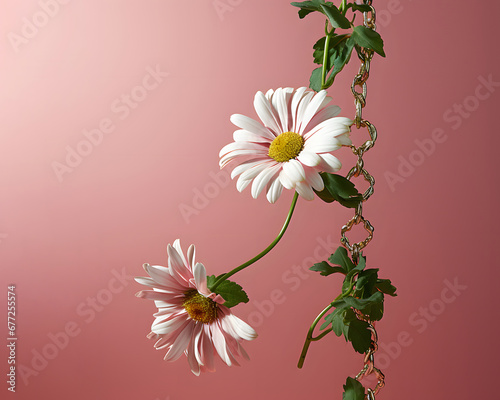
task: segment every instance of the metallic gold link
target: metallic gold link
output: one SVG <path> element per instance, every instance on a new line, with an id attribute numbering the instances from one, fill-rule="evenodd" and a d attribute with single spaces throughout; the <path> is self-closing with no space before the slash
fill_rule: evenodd
<path id="1" fill-rule="evenodd" d="M 367 89 L 367 81 L 369 77 L 370 65 L 374 54 L 372 50 L 356 46 L 356 50 L 360 63 L 359 69 L 352 82 L 351 89 L 354 99 L 356 111 L 354 123 L 357 129 L 366 128 L 371 138 L 358 147 L 352 145 L 351 149 L 357 158 L 356 164 L 351 168 L 346 177 L 350 180 L 354 177 L 362 175 L 364 180 L 368 182 L 369 187 L 363 194 L 363 200 L 356 209 L 353 217 L 341 228 L 341 243 L 350 251 L 353 262 L 357 264 L 362 251 L 373 238 L 374 227 L 363 216 L 363 209 L 362 205 L 374 192 L 375 178 L 365 169 L 363 155 L 374 146 L 377 139 L 377 131 L 374 125 L 367 120 L 363 119 L 363 109 L 366 105 Z M 359 312 L 356 317 L 369 323 L 369 328 L 372 334 L 370 349 L 365 353 L 364 366 L 355 378 L 358 380 L 373 373 L 377 378 L 377 385 L 372 389 L 368 387 L 365 400 L 375 400 L 375 396 L 385 384 L 385 376 L 375 365 L 374 353 L 378 350 L 378 336 L 374 326 L 370 319 Z M 370 11 L 363 12 L 364 26 L 375 31 L 376 12 L 372 4 L 372 0 L 363 0 L 363 4 L 370 6 Z M 354 226 L 362 224 L 368 235 L 363 241 L 351 244 L 346 235 Z"/>

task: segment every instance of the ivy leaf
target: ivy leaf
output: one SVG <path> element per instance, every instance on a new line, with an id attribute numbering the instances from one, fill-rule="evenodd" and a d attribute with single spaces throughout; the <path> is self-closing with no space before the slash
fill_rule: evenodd
<path id="1" fill-rule="evenodd" d="M 343 396 L 343 400 L 365 400 L 365 389 L 361 383 L 354 378 L 348 377 L 344 386 L 343 384 L 344 391 Z"/>
<path id="2" fill-rule="evenodd" d="M 362 201 L 362 195 L 358 192 L 353 183 L 343 176 L 323 172 L 319 174 L 323 180 L 325 188 L 321 192 L 315 191 L 315 192 L 324 202 L 330 203 L 334 201 L 338 201 L 342 205 L 349 208 L 356 208 L 358 204 Z M 313 72 L 319 69 L 321 75 L 321 67 L 313 71 Z"/>
<path id="3" fill-rule="evenodd" d="M 312 267 L 308 268 L 312 271 L 320 272 L 320 275 L 325 276 L 327 276 L 334 273 L 341 273 L 345 274 L 346 273 L 343 268 L 339 267 L 333 267 L 329 265 L 326 261 L 323 261 L 319 263 L 315 263 Z"/>
<path id="4" fill-rule="evenodd" d="M 388 279 L 377 279 L 376 283 L 375 284 L 375 288 L 377 289 L 381 292 L 389 295 L 394 297 L 397 296 L 396 291 L 396 287 L 392 285 L 391 281 Z"/>
<path id="5" fill-rule="evenodd" d="M 292 2 L 291 4 L 292 6 L 301 8 L 298 13 L 299 13 L 299 18 L 302 19 L 309 14 L 315 11 L 319 11 L 322 12 L 321 8 L 321 4 L 324 4 L 324 1 L 320 0 L 311 0 L 313 1 L 296 2 Z"/>
<path id="6" fill-rule="evenodd" d="M 355 43 L 350 35 L 346 40 L 339 41 L 333 49 L 334 50 L 330 59 L 330 64 L 334 66 L 326 82 L 327 86 L 331 86 L 336 76 L 344 67 L 349 61 L 352 53 L 353 48 Z"/>
<path id="7" fill-rule="evenodd" d="M 344 331 L 345 326 L 344 319 L 344 315 L 347 307 L 344 302 L 344 307 L 336 308 L 332 313 L 328 314 L 325 318 L 325 322 L 321 325 L 320 330 L 324 329 L 331 324 L 334 332 L 337 336 L 341 336 Z"/>
<path id="8" fill-rule="evenodd" d="M 347 6 L 353 7 L 352 8 L 353 11 L 369 12 L 371 11 L 371 7 L 370 6 L 365 4 L 360 4 L 352 3 Z"/>
<path id="9" fill-rule="evenodd" d="M 374 321 L 380 320 L 383 315 L 383 308 L 384 294 L 380 292 L 376 292 L 368 298 L 364 299 L 358 299 L 352 296 L 348 296 L 343 299 L 346 304 L 351 307 L 360 311 Z"/>
<path id="10" fill-rule="evenodd" d="M 362 354 L 369 350 L 371 343 L 371 332 L 369 329 L 369 324 L 365 321 L 357 319 L 350 321 L 349 325 L 348 334 L 348 339 L 351 343 L 355 351 Z"/>
<path id="11" fill-rule="evenodd" d="M 319 92 L 322 88 L 322 66 L 318 68 L 314 69 L 311 74 L 309 87 L 313 90 L 317 92 Z"/>
<path id="12" fill-rule="evenodd" d="M 332 27 L 336 28 L 349 29 L 351 26 L 349 20 L 339 11 L 335 5 L 331 4 L 320 4 L 321 10 L 327 17 Z"/>
<path id="13" fill-rule="evenodd" d="M 314 44 L 313 49 L 315 50 L 313 53 L 314 63 L 323 65 L 324 51 L 326 36 L 321 38 Z M 330 60 L 335 54 L 335 49 L 339 44 L 342 41 L 349 37 L 349 35 L 343 34 L 339 35 L 334 33 L 330 35 L 331 37 L 329 45 L 329 54 L 328 56 Z"/>
<path id="14" fill-rule="evenodd" d="M 344 247 L 340 246 L 336 250 L 334 254 L 330 255 L 328 259 L 332 264 L 341 266 L 346 272 L 350 271 L 355 267 L 353 263 L 348 255 L 347 251 Z"/>
<path id="15" fill-rule="evenodd" d="M 361 271 L 358 275 L 356 282 L 356 294 L 361 298 L 365 297 L 369 297 L 375 290 L 376 292 L 375 286 L 378 276 L 378 269 L 366 269 L 368 270 Z"/>
<path id="16" fill-rule="evenodd" d="M 383 41 L 379 33 L 378 33 L 373 30 L 362 25 L 354 27 L 351 37 L 355 42 L 358 46 L 370 49 L 382 56 L 385 57 L 383 46 Z"/>
<path id="17" fill-rule="evenodd" d="M 239 284 L 228 280 L 223 281 L 215 290 L 212 290 L 212 287 L 216 280 L 221 276 L 215 277 L 215 275 L 207 276 L 207 285 L 209 289 L 213 292 L 222 296 L 225 301 L 223 305 L 229 308 L 233 307 L 240 303 L 247 303 L 249 300 L 248 296 Z"/>

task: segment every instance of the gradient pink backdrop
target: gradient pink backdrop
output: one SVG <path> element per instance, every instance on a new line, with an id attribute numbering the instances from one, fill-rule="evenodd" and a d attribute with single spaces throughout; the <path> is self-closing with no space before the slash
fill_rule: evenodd
<path id="1" fill-rule="evenodd" d="M 237 315 L 254 323 L 260 337 L 245 346 L 252 360 L 238 368 L 219 365 L 217 373 L 194 377 L 184 359 L 168 364 L 145 337 L 152 321 L 153 303 L 133 297 L 140 288 L 130 277 L 143 274 L 142 263 L 166 264 L 166 244 L 180 238 L 185 247 L 195 242 L 199 258 L 211 273 L 219 274 L 247 260 L 268 245 L 280 228 L 292 196 L 288 192 L 273 206 L 262 197 L 254 201 L 247 190 L 240 195 L 224 173 L 217 176 L 219 148 L 230 142 L 234 128 L 228 118 L 233 112 L 254 116 L 252 104 L 255 91 L 278 87 L 307 85 L 312 65 L 311 46 L 322 34 L 322 18 L 297 19 L 297 10 L 283 0 L 83 1 L 15 1 L 2 2 L 0 54 L 0 250 L 3 309 L 6 316 L 6 284 L 15 283 L 17 296 L 17 364 L 31 369 L 31 373 L 18 371 L 16 393 L 7 392 L 7 347 L 0 350 L 1 398 L 35 399 L 116 399 L 177 400 L 198 397 L 225 399 L 340 397 L 346 376 L 356 374 L 363 362 L 342 339 L 330 337 L 312 345 L 303 370 L 295 367 L 309 323 L 337 292 L 339 280 L 294 271 L 314 254 L 326 255 L 325 246 L 333 250 L 338 244 L 340 228 L 352 214 L 338 206 L 300 200 L 289 231 L 274 251 L 256 266 L 236 276 L 253 301 L 234 309 Z M 366 157 L 366 167 L 377 179 L 375 194 L 365 206 L 365 214 L 375 227 L 375 238 L 366 251 L 369 263 L 397 285 L 400 297 L 386 300 L 386 316 L 378 326 L 382 346 L 378 359 L 387 376 L 387 386 L 377 399 L 494 398 L 497 363 L 497 263 L 493 253 L 498 240 L 498 180 L 496 151 L 500 144 L 494 122 L 498 112 L 500 73 L 496 48 L 498 2 L 420 2 L 408 0 L 376 1 L 379 31 L 385 39 L 387 59 L 374 58 L 365 116 L 378 127 L 379 141 Z M 349 87 L 357 66 L 348 67 L 329 92 L 348 117 L 355 113 Z M 79 147 L 87 154 L 57 176 L 53 162 L 65 164 L 68 152 Z M 89 148 L 82 144 L 85 130 L 97 129 L 101 123 L 109 132 Z M 123 94 L 144 97 L 135 106 L 124 106 Z M 344 173 L 355 160 L 345 152 Z M 455 295 L 445 289 L 447 283 L 460 285 Z M 203 203 L 196 194 L 205 191 L 210 197 Z M 53 358 L 44 362 L 36 355 L 45 352 Z M 24 27 L 35 18 L 38 31 Z M 150 68 L 165 72 L 149 79 Z M 427 143 L 427 154 L 423 156 L 418 144 Z M 197 214 L 181 214 L 190 206 Z M 433 141 L 433 132 L 440 132 L 439 142 Z M 60 349 L 50 344 L 58 337 Z M 140 89 L 144 78 L 149 89 Z"/>

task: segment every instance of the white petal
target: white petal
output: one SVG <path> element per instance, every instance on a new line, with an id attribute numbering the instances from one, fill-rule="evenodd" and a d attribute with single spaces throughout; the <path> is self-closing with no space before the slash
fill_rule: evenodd
<path id="1" fill-rule="evenodd" d="M 237 336 L 233 336 L 236 340 L 242 339 L 250 341 L 254 339 L 258 336 L 256 332 L 252 327 L 242 320 L 233 314 L 228 314 L 224 319 L 231 327 L 234 332 Z"/>
<path id="2" fill-rule="evenodd" d="M 300 121 L 298 121 L 299 125 L 297 134 L 298 133 L 302 134 L 311 120 L 315 115 L 323 104 L 327 96 L 327 92 L 325 90 L 321 90 L 321 91 L 317 93 L 308 105 L 306 110 L 304 112 Z"/>
<path id="3" fill-rule="evenodd" d="M 235 167 L 231 173 L 231 179 L 233 179 L 238 175 L 251 168 L 268 160 L 268 158 L 266 159 L 254 159 L 243 162 Z"/>
<path id="4" fill-rule="evenodd" d="M 295 119 L 294 127 L 293 131 L 297 133 L 301 133 L 298 131 L 300 131 L 302 124 L 303 119 L 309 105 L 314 95 L 314 93 L 310 91 L 306 91 L 303 95 L 301 99 L 299 104 L 297 106 L 297 111 Z"/>
<path id="5" fill-rule="evenodd" d="M 271 143 L 273 139 L 257 134 L 244 130 L 238 130 L 233 133 L 233 139 L 236 141 L 250 142 L 263 143 Z"/>
<path id="6" fill-rule="evenodd" d="M 336 136 L 336 138 L 339 142 L 341 144 L 345 146 L 349 146 L 352 145 L 352 142 L 349 136 L 349 133 L 345 133 L 347 134 L 341 134 L 343 135 Z"/>
<path id="7" fill-rule="evenodd" d="M 259 152 L 262 151 L 268 151 L 268 147 L 270 147 L 263 144 L 247 142 L 232 142 L 222 148 L 219 154 L 219 158 L 234 151 L 245 150 L 255 150 Z"/>
<path id="8" fill-rule="evenodd" d="M 235 114 L 230 117 L 231 122 L 235 125 L 242 129 L 258 135 L 264 137 L 266 137 L 272 140 L 276 137 L 272 133 L 272 132 L 257 121 L 249 117 L 239 114 Z"/>
<path id="9" fill-rule="evenodd" d="M 267 193 L 266 197 L 270 203 L 274 203 L 277 201 L 281 194 L 283 189 L 283 185 L 281 184 L 280 180 L 277 176 L 271 183 L 268 189 L 267 188 Z"/>
<path id="10" fill-rule="evenodd" d="M 256 165 L 242 173 L 240 177 L 242 179 L 246 180 L 250 180 L 254 178 L 258 175 L 264 170 L 276 164 L 276 161 L 275 161 L 271 159 L 269 160 Z"/>
<path id="11" fill-rule="evenodd" d="M 314 198 L 314 193 L 311 187 L 306 183 L 302 182 L 298 182 L 295 187 L 296 191 L 298 192 L 300 196 L 307 200 L 313 200 Z"/>
<path id="12" fill-rule="evenodd" d="M 333 155 L 328 153 L 325 153 L 320 155 L 323 161 L 322 162 L 319 166 L 319 167 L 322 171 L 332 173 L 340 170 L 342 165 L 340 161 L 334 156 Z"/>
<path id="13" fill-rule="evenodd" d="M 282 130 L 285 132 L 289 131 L 288 124 L 288 112 L 287 105 L 286 92 L 280 87 L 275 93 L 273 97 L 273 106 L 276 110 L 278 114 Z"/>
<path id="14" fill-rule="evenodd" d="M 340 113 L 341 109 L 339 106 L 335 105 L 331 105 L 327 107 L 318 112 L 311 120 L 308 127 L 306 127 L 306 131 L 311 128 L 331 118 L 335 117 Z"/>
<path id="15" fill-rule="evenodd" d="M 266 149 L 262 149 L 264 150 L 236 150 L 229 153 L 222 157 L 219 162 L 220 167 L 222 168 L 228 164 L 228 163 L 234 159 L 242 156 L 249 157 L 254 157 L 255 159 L 255 156 L 262 157 L 263 159 L 267 159 L 269 158 L 267 154 L 268 150 Z"/>
<path id="16" fill-rule="evenodd" d="M 298 156 L 297 159 L 303 164 L 310 167 L 314 167 L 320 164 L 322 160 L 319 156 L 319 155 L 315 153 L 304 149 L 301 152 Z"/>
<path id="17" fill-rule="evenodd" d="M 284 171 L 283 168 L 280 172 L 279 176 L 279 180 L 282 185 L 287 189 L 293 189 L 294 185 L 294 183 Z"/>
<path id="18" fill-rule="evenodd" d="M 307 88 L 306 87 L 302 87 L 298 89 L 297 89 L 292 98 L 291 104 L 292 124 L 291 131 L 296 132 L 295 125 L 296 125 L 297 117 L 298 106 Z"/>
<path id="19" fill-rule="evenodd" d="M 287 175 L 291 182 L 296 183 L 305 180 L 305 174 L 304 169 L 301 163 L 294 159 L 292 159 L 284 163 L 282 163 L 283 172 Z"/>
<path id="20" fill-rule="evenodd" d="M 304 150 L 315 153 L 327 153 L 341 148 L 341 144 L 336 138 L 320 137 L 314 137 L 307 141 L 304 146 Z"/>
<path id="21" fill-rule="evenodd" d="M 268 99 L 265 97 L 263 93 L 259 91 L 255 96 L 254 103 L 254 107 L 259 117 L 265 126 L 277 135 L 283 132 L 281 127 L 279 126 L 273 113 L 272 107 Z"/>
<path id="22" fill-rule="evenodd" d="M 250 179 L 246 180 L 241 178 L 241 176 L 240 176 L 237 181 L 236 187 L 239 192 L 241 192 L 253 181 Z"/>
<path id="23" fill-rule="evenodd" d="M 257 198 L 269 181 L 276 173 L 281 167 L 277 162 L 275 165 L 272 165 L 263 170 L 260 174 L 256 176 L 254 180 L 252 185 L 251 192 L 253 198 Z"/>
<path id="24" fill-rule="evenodd" d="M 317 191 L 322 191 L 324 188 L 324 183 L 321 177 L 318 172 L 310 169 L 309 169 L 307 170 L 306 171 L 306 181 L 311 187 Z"/>

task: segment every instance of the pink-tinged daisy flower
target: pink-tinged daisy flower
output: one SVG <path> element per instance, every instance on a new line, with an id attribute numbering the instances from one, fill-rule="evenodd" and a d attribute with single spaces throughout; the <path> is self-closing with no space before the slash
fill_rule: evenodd
<path id="1" fill-rule="evenodd" d="M 221 296 L 210 292 L 207 286 L 206 270 L 202 263 L 195 263 L 195 248 L 192 244 L 187 251 L 187 259 L 183 253 L 178 239 L 172 245 L 168 244 L 168 267 L 145 264 L 144 268 L 150 277 L 136 277 L 136 281 L 153 289 L 137 292 L 136 297 L 154 300 L 158 309 L 151 330 L 147 337 L 156 339 L 155 349 L 168 349 L 164 358 L 167 362 L 176 360 L 184 353 L 187 357 L 192 372 L 197 375 L 204 371 L 214 371 L 217 354 L 228 366 L 238 365 L 237 358 L 241 356 L 248 359 L 248 355 L 240 344 L 241 340 L 254 340 L 257 336 L 255 330 L 232 313 L 229 308 L 223 306 L 224 300 Z"/>
<path id="2" fill-rule="evenodd" d="M 268 202 L 274 203 L 281 195 L 283 188 L 296 190 L 299 195 L 308 200 L 314 199 L 314 190 L 320 191 L 324 189 L 324 184 L 319 172 L 337 172 L 341 167 L 341 162 L 330 152 L 352 144 L 349 137 L 350 127 L 354 121 L 344 117 L 336 117 L 341 109 L 336 105 L 326 106 L 331 100 L 325 90 L 315 93 L 303 87 L 298 89 L 288 88 L 280 88 L 275 91 L 270 89 L 265 95 L 259 91 L 255 96 L 254 107 L 262 123 L 243 115 L 235 114 L 231 116 L 231 122 L 241 129 L 234 131 L 234 142 L 227 145 L 220 151 L 220 168 L 224 167 L 233 160 L 238 163 L 232 172 L 232 178 L 239 176 L 236 187 L 240 192 L 252 182 L 251 196 L 255 198 L 266 188 Z"/>

